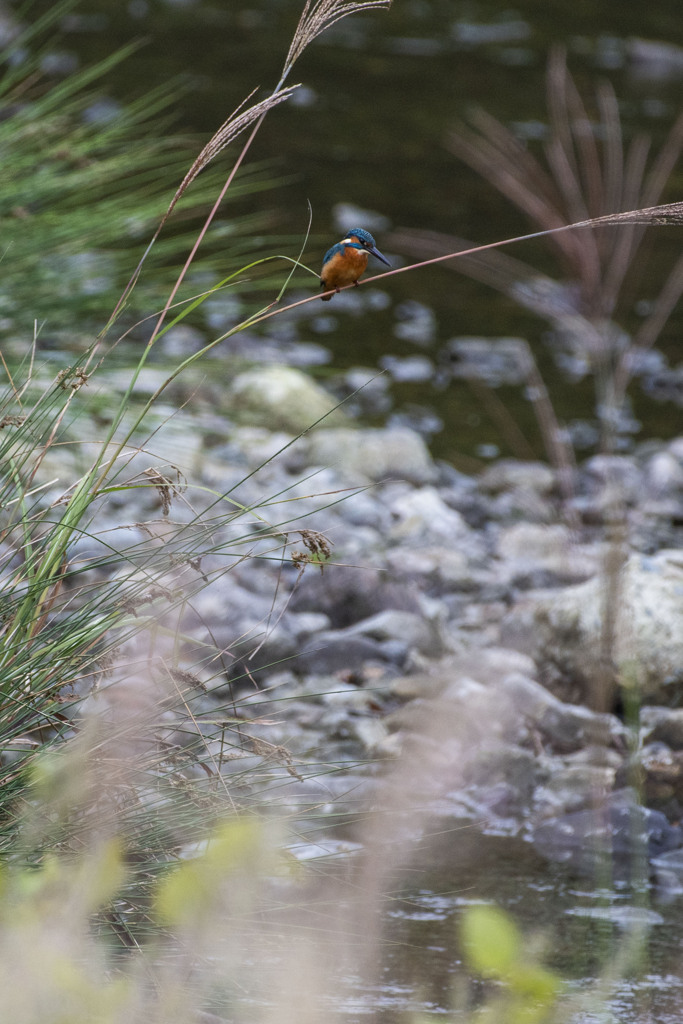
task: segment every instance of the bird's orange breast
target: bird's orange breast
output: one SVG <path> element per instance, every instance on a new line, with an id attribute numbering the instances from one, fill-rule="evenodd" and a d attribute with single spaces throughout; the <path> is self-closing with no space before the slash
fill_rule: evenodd
<path id="1" fill-rule="evenodd" d="M 353 247 L 345 247 L 343 251 L 336 253 L 323 267 L 321 273 L 321 280 L 327 289 L 342 287 L 356 282 L 367 268 L 368 260 L 368 254 Z"/>

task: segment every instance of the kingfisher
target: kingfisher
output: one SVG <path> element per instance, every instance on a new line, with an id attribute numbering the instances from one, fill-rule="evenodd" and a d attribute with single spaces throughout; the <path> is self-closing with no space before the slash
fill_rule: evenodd
<path id="1" fill-rule="evenodd" d="M 334 288 L 337 293 L 345 285 L 353 284 L 357 286 L 359 279 L 367 267 L 369 253 L 389 267 L 389 262 L 377 248 L 373 236 L 365 229 L 351 229 L 341 241 L 330 248 L 324 258 L 321 273 L 321 286 L 327 290 Z M 323 301 L 329 301 L 334 297 L 330 294 L 321 296 Z"/>

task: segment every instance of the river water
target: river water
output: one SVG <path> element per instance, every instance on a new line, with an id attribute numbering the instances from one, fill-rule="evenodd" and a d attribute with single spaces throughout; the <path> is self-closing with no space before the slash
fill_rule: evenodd
<path id="1" fill-rule="evenodd" d="M 373 961 L 373 979 L 344 977 L 343 1018 L 351 1024 L 371 1019 L 389 1023 L 442 1017 L 469 1022 L 472 1011 L 496 996 L 496 987 L 474 980 L 462 946 L 461 927 L 464 914 L 477 905 L 492 903 L 507 910 L 523 935 L 522 957 L 528 963 L 541 962 L 561 978 L 563 987 L 557 1012 L 535 1018 L 528 1004 L 529 1019 L 588 1024 L 678 1024 L 683 1010 L 683 978 L 680 965 L 683 910 L 680 894 L 578 875 L 542 859 L 529 844 L 509 836 L 484 835 L 466 823 L 441 819 L 417 842 L 383 898 L 383 929 L 378 962 Z M 331 872 L 347 854 L 328 839 L 329 854 L 323 837 L 317 847 L 319 870 Z M 500 1013 L 485 1020 L 507 1021 Z"/>
<path id="2" fill-rule="evenodd" d="M 598 81 L 609 81 L 616 92 L 625 144 L 641 132 L 650 135 L 655 153 L 682 109 L 683 25 L 677 0 L 625 0 L 616 7 L 610 0 L 503 2 L 499 0 L 397 0 L 389 12 L 355 15 L 321 36 L 301 57 L 291 79 L 304 85 L 294 100 L 270 115 L 251 154 L 268 162 L 284 184 L 248 201 L 269 216 L 273 234 L 292 238 L 290 249 L 295 256 L 312 208 L 312 237 L 304 257 L 316 271 L 326 248 L 359 219 L 376 233 L 379 246 L 399 228 L 430 230 L 483 243 L 525 233 L 536 226 L 448 150 L 449 131 L 478 107 L 512 128 L 537 155 L 547 134 L 546 73 L 550 50 L 561 46 L 589 110 L 594 113 Z M 558 350 L 557 339 L 546 323 L 495 290 L 454 272 L 452 267 L 429 267 L 390 279 L 362 303 L 345 296 L 311 315 L 297 329 L 326 350 L 327 365 L 310 369 L 329 379 L 335 371 L 359 365 L 388 372 L 391 409 L 375 415 L 404 420 L 426 433 L 435 454 L 469 467 L 500 453 L 521 456 L 544 451 L 523 385 L 502 375 L 494 351 L 484 356 L 483 386 L 474 387 L 452 371 L 460 339 L 522 338 L 531 343 L 560 419 L 566 421 L 579 454 L 596 445 L 593 377 Z M 178 126 L 211 133 L 253 88 L 275 85 L 301 8 L 300 0 L 86 0 L 65 21 L 59 47 L 88 62 L 135 38 L 146 42 L 112 77 L 107 85 L 115 98 L 137 95 L 178 74 L 191 82 L 190 93 L 179 101 Z M 681 312 L 666 324 L 645 372 L 631 388 L 632 408 L 619 440 L 623 448 L 645 438 L 675 436 L 683 422 L 680 348 Z M 657 228 L 645 258 L 639 258 L 616 322 L 628 333 L 637 329 L 680 251 L 680 228 Z M 506 250 L 553 278 L 562 276 L 554 254 L 539 242 Z M 679 199 L 683 177 L 679 166 L 661 200 Z M 410 262 L 410 253 L 388 251 L 394 263 Z"/>
<path id="3" fill-rule="evenodd" d="M 363 218 L 383 249 L 382 238 L 401 226 L 438 231 L 484 242 L 529 231 L 525 218 L 449 152 L 445 144 L 450 127 L 474 106 L 482 107 L 536 145 L 546 134 L 545 74 L 550 47 L 565 46 L 571 71 L 587 97 L 600 77 L 611 82 L 618 96 L 625 137 L 644 131 L 660 146 L 683 104 L 683 22 L 679 0 L 543 0 L 485 0 L 397 0 L 389 13 L 355 16 L 324 36 L 302 57 L 292 80 L 305 83 L 297 102 L 285 105 L 270 115 L 254 149 L 253 158 L 273 160 L 273 170 L 288 181 L 250 202 L 272 211 L 273 232 L 302 237 L 307 227 L 309 201 L 313 212 L 311 263 L 339 236 L 343 220 Z M 579 995 L 608 973 L 628 917 L 616 911 L 634 905 L 633 892 L 604 888 L 542 862 L 525 843 L 504 837 L 478 837 L 474 846 L 456 838 L 393 895 L 386 914 L 387 940 L 379 984 L 346 1009 L 348 1020 L 400 1021 L 413 1011 L 436 1017 L 449 1013 L 454 985 L 463 971 L 456 935 L 457 917 L 470 902 L 490 899 L 509 909 L 524 930 L 543 935 L 546 959 Z M 590 426 L 594 416 L 592 382 L 563 375 L 553 358 L 546 325 L 498 293 L 447 270 L 431 268 L 392 278 L 363 306 L 338 300 L 305 322 L 307 337 L 329 350 L 329 369 L 393 367 L 391 416 L 424 427 L 436 454 L 454 461 L 481 459 L 512 450 L 494 403 L 442 372 L 454 338 L 524 337 L 533 346 L 560 414 Z M 148 40 L 108 84 L 113 97 L 136 96 L 172 75 L 188 75 L 194 87 L 180 103 L 179 125 L 210 134 L 255 86 L 274 86 L 301 6 L 299 0 L 85 0 L 65 24 L 59 46 L 89 62 L 132 38 Z M 642 964 L 607 986 L 607 1002 L 589 1001 L 571 1020 L 670 1024 L 680 1021 L 683 1001 L 680 946 L 683 935 L 681 896 L 664 899 L 653 893 Z M 636 385 L 633 394 L 635 440 L 681 433 L 681 406 Z M 680 250 L 681 228 L 660 231 L 637 286 L 645 304 Z M 522 387 L 509 385 L 495 391 L 536 451 L 539 441 Z M 679 310 L 664 329 L 658 348 L 672 367 L 681 363 L 679 339 L 683 321 Z M 558 268 L 540 244 L 517 254 L 553 276 Z M 683 195 L 683 175 L 679 167 L 664 198 L 673 200 Z M 344 214 L 341 204 L 370 214 Z"/>

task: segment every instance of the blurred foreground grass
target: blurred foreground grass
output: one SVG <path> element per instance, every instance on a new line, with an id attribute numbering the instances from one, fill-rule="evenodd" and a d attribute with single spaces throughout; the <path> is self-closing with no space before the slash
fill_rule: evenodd
<path id="1" fill-rule="evenodd" d="M 66 1 L 19 33 L 1 56 L 5 71 L 0 81 L 0 149 L 3 169 L 0 196 L 0 230 L 2 234 L 2 282 L 0 286 L 0 329 L 5 338 L 3 348 L 33 333 L 34 321 L 50 336 L 58 335 L 60 348 L 81 345 L 87 328 L 99 330 L 105 310 L 112 309 L 167 206 L 169 199 L 197 149 L 196 140 L 173 135 L 173 108 L 183 86 L 178 80 L 165 83 L 154 92 L 122 105 L 107 99 L 107 74 L 116 66 L 132 57 L 135 45 L 119 51 L 97 65 L 56 78 L 43 71 L 52 48 L 43 42 L 75 0 Z M 148 258 L 145 274 L 128 299 L 127 322 L 160 307 L 168 293 L 178 262 L 196 238 L 200 215 L 208 210 L 223 179 L 219 169 L 208 168 L 177 210 L 172 227 L 158 241 Z M 252 256 L 269 219 L 266 215 L 238 213 L 233 205 L 252 193 L 272 187 L 273 179 L 263 166 L 243 169 L 228 198 L 228 218 L 219 223 L 202 253 L 203 284 L 228 275 Z"/>

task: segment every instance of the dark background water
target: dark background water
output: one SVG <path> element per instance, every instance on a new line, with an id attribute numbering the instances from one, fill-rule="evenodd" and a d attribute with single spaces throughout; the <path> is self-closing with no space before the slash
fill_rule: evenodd
<path id="1" fill-rule="evenodd" d="M 678 0 L 614 1 L 522 0 L 512 6 L 497 0 L 397 0 L 390 11 L 352 16 L 322 36 L 303 55 L 289 80 L 305 84 L 295 100 L 270 113 L 253 150 L 255 160 L 268 160 L 283 184 L 248 201 L 267 215 L 273 234 L 292 238 L 292 256 L 307 227 L 309 201 L 313 212 L 312 237 L 304 258 L 317 271 L 322 253 L 359 216 L 381 241 L 396 227 L 433 229 L 483 242 L 527 232 L 531 225 L 515 208 L 446 150 L 448 131 L 475 106 L 481 106 L 536 146 L 547 125 L 545 82 L 548 55 L 554 45 L 566 48 L 570 70 L 589 102 L 599 78 L 610 80 L 618 96 L 625 140 L 644 130 L 659 146 L 683 105 L 683 21 Z M 594 418 L 593 382 L 566 379 L 553 358 L 553 340 L 544 324 L 506 298 L 447 269 L 436 266 L 389 279 L 381 288 L 389 301 L 368 302 L 350 318 L 342 297 L 303 323 L 304 339 L 323 343 L 332 353 L 325 374 L 353 366 L 383 367 L 387 356 L 422 357 L 421 369 L 394 375 L 391 387 L 393 414 L 425 430 L 435 453 L 460 462 L 466 456 L 513 452 L 520 455 L 495 409 L 467 385 L 436 372 L 448 362 L 447 343 L 458 336 L 524 337 L 533 345 L 561 420 L 591 423 Z M 303 3 L 298 0 L 115 0 L 85 0 L 62 23 L 62 37 L 54 44 L 88 62 L 135 38 L 145 43 L 107 82 L 113 97 L 139 96 L 163 80 L 182 75 L 192 88 L 178 103 L 178 127 L 210 134 L 254 87 L 271 88 L 276 82 Z M 683 425 L 680 402 L 665 400 L 637 382 L 632 388 L 635 439 L 675 436 Z M 680 250 L 681 229 L 657 229 L 638 287 L 643 300 L 652 299 Z M 497 393 L 535 451 L 542 451 L 532 412 L 521 388 L 501 387 Z M 660 338 L 663 366 L 680 367 L 681 314 L 675 314 Z M 513 253 L 551 276 L 559 273 L 552 254 L 540 244 L 524 243 Z M 415 316 L 415 301 L 431 323 L 420 346 L 403 336 L 405 321 Z M 680 165 L 664 198 L 674 200 L 683 195 Z M 658 43 L 655 61 L 643 61 L 641 41 Z M 339 214 L 339 203 L 375 214 Z M 37 13 L 51 5 L 40 2 L 31 7 Z"/>

